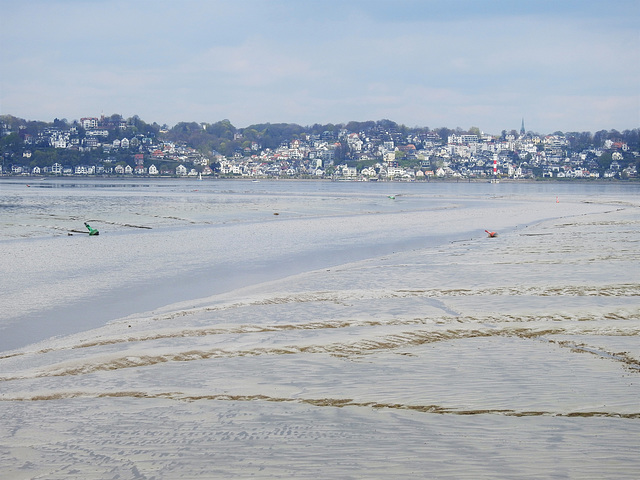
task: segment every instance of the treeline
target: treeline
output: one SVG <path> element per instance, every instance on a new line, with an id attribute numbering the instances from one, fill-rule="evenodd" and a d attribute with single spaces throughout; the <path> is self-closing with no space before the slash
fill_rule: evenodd
<path id="1" fill-rule="evenodd" d="M 256 142 L 263 148 L 276 148 L 284 142 L 289 142 L 307 135 L 324 136 L 329 139 L 337 140 L 339 131 L 344 130 L 351 133 L 361 133 L 381 139 L 399 141 L 405 144 L 408 137 L 420 137 L 434 131 L 445 142 L 450 134 L 480 134 L 480 129 L 472 126 L 468 131 L 459 128 L 453 129 L 443 127 L 432 129 L 428 127 L 410 127 L 388 120 L 358 122 L 352 121 L 345 124 L 315 124 L 311 126 L 301 126 L 297 124 L 283 123 L 272 124 L 268 123 L 251 125 L 244 128 L 235 128 L 228 119 L 213 124 L 190 122 L 179 122 L 162 137 L 172 141 L 183 142 L 202 151 L 215 150 L 224 155 L 229 155 L 238 149 L 250 148 L 252 143 Z M 607 140 L 626 143 L 630 150 L 640 151 L 640 128 L 620 131 L 614 129 L 592 132 L 565 132 L 557 131 L 552 134 L 563 136 L 567 139 L 571 150 L 582 150 L 590 148 L 603 148 Z M 504 140 L 509 133 L 517 137 L 519 133 L 515 130 L 504 130 L 497 137 Z M 542 137 L 546 135 L 529 131 L 529 135 Z"/>
<path id="2" fill-rule="evenodd" d="M 338 141 L 338 133 L 342 130 L 355 133 L 362 133 L 379 141 L 392 140 L 398 145 L 407 144 L 410 138 L 418 138 L 434 131 L 445 143 L 449 134 L 480 133 L 478 127 L 472 127 L 468 130 L 444 128 L 410 127 L 389 120 L 350 122 L 343 124 L 315 124 L 307 127 L 289 123 L 268 123 L 251 125 L 244 128 L 237 128 L 227 119 L 213 123 L 181 122 L 170 128 L 166 125 L 145 122 L 136 115 L 127 119 L 115 114 L 104 118 L 109 135 L 99 141 L 106 143 L 119 139 L 139 136 L 151 138 L 154 142 L 169 141 L 185 144 L 208 156 L 213 152 L 229 156 L 257 145 L 258 149 L 275 148 L 286 142 L 312 135 L 318 136 L 329 141 Z M 30 121 L 4 114 L 0 119 L 0 124 L 3 128 L 3 134 L 0 138 L 0 150 L 5 154 L 24 149 L 24 140 L 26 133 L 37 141 L 39 133 L 51 128 L 63 130 L 75 127 L 78 137 L 82 139 L 87 134 L 77 120 L 70 122 L 65 119 L 56 119 L 52 122 Z M 553 132 L 565 136 L 571 150 L 581 150 L 604 147 L 607 140 L 626 143 L 631 151 L 640 151 L 640 128 L 622 131 L 612 130 L 603 130 L 596 132 Z M 519 135 L 515 130 L 503 130 L 498 137 L 504 138 L 509 134 Z M 36 149 L 49 148 L 44 139 L 42 144 L 36 144 Z M 75 154 L 58 152 L 61 157 Z M 537 133 L 529 132 L 533 135 L 544 136 Z"/>
<path id="3" fill-rule="evenodd" d="M 358 122 L 354 121 L 343 124 L 316 124 L 309 126 L 287 123 L 268 123 L 251 125 L 244 128 L 237 128 L 228 120 L 223 120 L 213 124 L 190 122 L 179 122 L 162 137 L 172 141 L 186 143 L 204 153 L 217 152 L 225 156 L 229 156 L 238 151 L 243 151 L 256 143 L 260 149 L 268 148 L 274 149 L 286 142 L 301 139 L 307 135 L 318 136 L 329 141 L 338 141 L 339 132 L 343 130 L 352 133 L 364 133 L 382 140 L 392 140 L 398 144 L 406 144 L 408 135 L 423 135 L 431 131 L 428 127 L 422 128 L 416 127 L 410 128 L 392 121 L 388 120 Z M 457 131 L 445 128 L 434 129 L 446 142 L 447 135 Z"/>
<path id="4" fill-rule="evenodd" d="M 74 128 L 78 131 L 77 135 L 81 138 L 85 138 L 86 132 L 78 120 L 71 121 L 56 118 L 51 122 L 27 120 L 10 115 L 0 115 L 0 126 L 4 126 L 3 130 L 7 130 L 14 133 L 19 133 L 22 138 L 29 135 L 36 139 L 40 133 L 52 129 L 63 131 Z M 127 137 L 132 138 L 133 136 L 140 135 L 152 138 L 157 138 L 160 132 L 164 128 L 156 123 L 148 124 L 141 119 L 136 115 L 127 119 L 118 114 L 114 114 L 104 118 L 105 125 L 98 128 L 102 129 L 106 129 L 109 133 L 108 137 L 103 137 L 103 141 L 107 142 Z M 121 128 L 120 125 L 125 125 L 125 128 Z"/>
<path id="5" fill-rule="evenodd" d="M 591 148 L 601 148 L 605 146 L 605 142 L 609 140 L 615 142 L 620 141 L 627 144 L 630 150 L 635 151 L 640 151 L 640 128 L 626 130 L 620 132 L 616 130 L 602 130 L 594 133 L 588 132 L 570 132 L 564 133 L 560 132 L 568 141 L 570 149 L 575 151 L 579 151 Z"/>

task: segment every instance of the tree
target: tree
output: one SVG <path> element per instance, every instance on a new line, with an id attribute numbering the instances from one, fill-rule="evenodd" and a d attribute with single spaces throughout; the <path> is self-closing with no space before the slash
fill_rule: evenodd
<path id="1" fill-rule="evenodd" d="M 608 132 L 604 130 L 603 130 L 596 132 L 593 137 L 593 142 L 594 146 L 598 148 L 603 146 L 605 141 L 608 139 Z"/>
<path id="2" fill-rule="evenodd" d="M 574 132 L 567 132 L 565 136 L 568 142 L 571 149 L 576 150 L 584 150 L 590 147 L 593 143 L 593 138 L 590 132 L 580 132 L 582 133 Z"/>
<path id="3" fill-rule="evenodd" d="M 68 128 L 68 124 L 65 118 L 61 120 L 57 118 L 55 118 L 53 122 L 53 127 L 55 128 L 64 129 Z"/>
<path id="4" fill-rule="evenodd" d="M 201 126 L 195 122 L 179 122 L 169 132 L 174 139 L 182 141 L 187 140 L 194 132 L 198 132 L 201 130 Z"/>
<path id="5" fill-rule="evenodd" d="M 12 132 L 12 133 L 3 137 L 0 137 L 0 151 L 12 153 L 12 154 L 21 152 L 24 145 L 24 143 L 20 136 L 17 132 Z"/>
<path id="6" fill-rule="evenodd" d="M 336 161 L 340 162 L 345 160 L 348 156 L 348 146 L 343 142 L 341 143 L 337 143 L 334 152 L 334 156 Z"/>
<path id="7" fill-rule="evenodd" d="M 434 130 L 440 137 L 442 139 L 446 140 L 454 131 L 450 129 L 443 127 L 442 128 L 438 128 Z"/>
<path id="8" fill-rule="evenodd" d="M 206 131 L 207 133 L 212 135 L 215 137 L 224 138 L 232 141 L 237 130 L 231 123 L 227 118 L 214 124 L 207 126 Z"/>
<path id="9" fill-rule="evenodd" d="M 243 130 L 243 136 L 245 131 L 249 132 L 253 136 L 252 140 L 261 143 L 264 148 L 269 148 L 274 149 L 281 145 L 285 141 L 289 141 L 306 133 L 306 129 L 296 124 L 284 124 L 286 123 L 272 124 L 268 123 L 266 124 L 260 124 L 252 125 Z"/>
<path id="10" fill-rule="evenodd" d="M 630 149 L 636 151 L 640 150 L 640 127 L 632 130 L 624 130 L 622 133 L 622 140 L 628 145 Z"/>
<path id="11" fill-rule="evenodd" d="M 398 125 L 397 123 L 387 119 L 384 119 L 377 122 L 376 123 L 383 131 L 394 132 L 398 131 Z"/>
<path id="12" fill-rule="evenodd" d="M 361 122 L 352 121 L 347 123 L 345 127 L 346 130 L 356 133 L 369 131 L 375 127 L 375 122 L 371 121 Z"/>
<path id="13" fill-rule="evenodd" d="M 254 128 L 246 128 L 242 130 L 242 134 L 245 141 L 249 142 L 259 141 L 260 137 L 258 130 Z"/>
<path id="14" fill-rule="evenodd" d="M 147 136 L 154 137 L 159 133 L 160 127 L 155 123 L 151 125 L 144 122 L 137 114 L 127 120 L 132 127 L 132 134 L 141 134 Z"/>
<path id="15" fill-rule="evenodd" d="M 23 142 L 19 135 L 15 132 L 3 137 L 0 137 L 0 155 L 2 163 L 2 171 L 4 171 L 9 165 L 11 161 L 11 158 L 22 151 Z"/>
<path id="16" fill-rule="evenodd" d="M 612 153 L 610 152 L 604 152 L 598 159 L 598 163 L 602 171 L 609 169 L 612 162 Z"/>

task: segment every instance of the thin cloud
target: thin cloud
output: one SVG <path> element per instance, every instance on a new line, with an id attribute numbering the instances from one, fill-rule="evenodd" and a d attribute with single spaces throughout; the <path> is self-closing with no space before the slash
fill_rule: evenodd
<path id="1" fill-rule="evenodd" d="M 364 0 L 309 2 L 215 1 L 149 2 L 53 0 L 28 2 L 5 1 L 0 36 L 0 112 L 35 119 L 74 118 L 106 112 L 140 116 L 150 122 L 174 124 L 180 121 L 214 122 L 227 117 L 239 127 L 261 122 L 328 123 L 387 118 L 409 125 L 478 127 L 490 133 L 518 127 L 523 115 L 529 128 L 539 131 L 637 128 L 640 74 L 639 3 L 621 0 L 606 5 L 592 1 L 480 2 L 459 0 L 449 2 Z"/>

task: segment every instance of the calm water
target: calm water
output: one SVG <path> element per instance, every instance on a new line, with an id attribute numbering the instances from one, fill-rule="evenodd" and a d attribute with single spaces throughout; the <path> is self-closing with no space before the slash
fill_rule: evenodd
<path id="1" fill-rule="evenodd" d="M 3 308 L 0 317 L 0 474 L 7 478 L 357 478 L 635 478 L 638 470 L 640 399 L 640 201 L 638 185 L 553 183 L 516 184 L 268 182 L 172 180 L 136 181 L 78 180 L 0 181 L 0 206 Z M 99 238 L 81 233 L 84 220 L 100 230 Z M 498 230 L 498 237 L 489 240 L 483 230 Z"/>

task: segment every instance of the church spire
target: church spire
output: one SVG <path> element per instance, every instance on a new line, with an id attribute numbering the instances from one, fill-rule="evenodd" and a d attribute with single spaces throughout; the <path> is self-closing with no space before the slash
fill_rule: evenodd
<path id="1" fill-rule="evenodd" d="M 520 132 L 521 136 L 524 136 L 526 132 L 525 130 L 524 119 L 525 118 L 522 118 L 522 122 Z"/>

